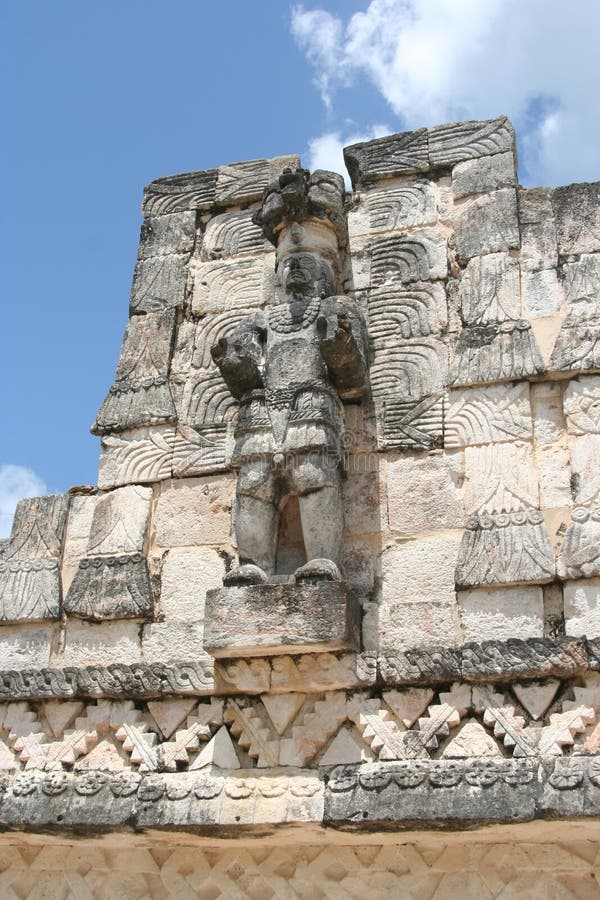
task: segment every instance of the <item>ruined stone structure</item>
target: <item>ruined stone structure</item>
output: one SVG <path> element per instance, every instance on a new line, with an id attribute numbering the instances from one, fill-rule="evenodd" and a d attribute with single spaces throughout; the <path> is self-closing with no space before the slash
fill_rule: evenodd
<path id="1" fill-rule="evenodd" d="M 345 149 L 353 192 L 334 173 L 305 171 L 296 156 L 254 161 L 156 180 L 144 191 L 144 221 L 117 375 L 92 428 L 101 438 L 99 486 L 19 503 L 10 539 L 0 545 L 0 878 L 3 897 L 48 897 L 597 897 L 600 774 L 600 183 L 529 189 L 518 187 L 513 128 L 503 117 L 393 135 Z"/>

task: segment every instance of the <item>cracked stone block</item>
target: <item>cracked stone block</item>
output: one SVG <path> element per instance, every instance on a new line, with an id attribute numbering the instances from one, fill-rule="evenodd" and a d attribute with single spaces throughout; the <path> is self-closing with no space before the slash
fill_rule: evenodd
<path id="1" fill-rule="evenodd" d="M 138 259 L 135 266 L 130 296 L 130 315 L 145 313 L 158 312 L 179 307 L 184 304 L 190 253 L 172 253 L 167 255 L 151 256 Z"/>
<path id="2" fill-rule="evenodd" d="M 479 121 L 463 121 L 441 125 L 428 130 L 429 158 L 432 166 L 447 166 L 465 160 L 507 152 L 515 153 L 515 136 L 513 126 L 505 115 L 495 119 Z"/>
<path id="3" fill-rule="evenodd" d="M 387 489 L 389 526 L 391 530 L 405 536 L 448 528 L 460 528 L 464 526 L 464 516 L 461 497 L 462 473 L 462 462 L 460 453 L 447 456 L 399 459 L 389 464 Z"/>
<path id="4" fill-rule="evenodd" d="M 160 485 L 154 523 L 156 544 L 161 547 L 191 546 L 229 543 L 231 527 L 231 507 L 235 481 L 231 475 L 223 475 L 164 482 Z"/>
<path id="5" fill-rule="evenodd" d="M 217 169 L 212 169 L 160 178 L 152 182 L 145 187 L 142 208 L 144 215 L 151 216 L 165 215 L 190 210 L 207 209 L 215 203 L 215 191 L 217 179 Z"/>
<path id="6" fill-rule="evenodd" d="M 138 259 L 144 259 L 156 256 L 163 256 L 175 253 L 191 253 L 194 247 L 196 228 L 196 216 L 194 212 L 188 211 L 146 218 L 141 228 L 140 239 L 138 250 Z"/>
<path id="7" fill-rule="evenodd" d="M 375 181 L 393 176 L 425 171 L 429 169 L 427 138 L 427 130 L 423 128 L 416 131 L 396 134 L 366 142 L 357 143 L 344 148 L 344 161 L 355 190 Z"/>
<path id="8" fill-rule="evenodd" d="M 220 588 L 225 571 L 224 559 L 214 550 L 206 548 L 194 548 L 192 549 L 172 549 L 166 555 L 162 568 L 160 610 L 168 621 L 180 620 L 185 621 L 203 619 L 206 590 Z"/>
<path id="9" fill-rule="evenodd" d="M 497 189 L 516 186 L 517 180 L 515 160 L 512 152 L 506 152 L 464 161 L 455 165 L 452 171 L 452 190 L 456 199 L 477 193 L 489 192 Z"/>
<path id="10" fill-rule="evenodd" d="M 441 536 L 408 541 L 386 548 L 381 555 L 380 563 L 382 603 L 413 601 L 450 603 L 454 601 L 454 574 L 460 543 L 460 537 Z"/>
<path id="11" fill-rule="evenodd" d="M 16 626 L 3 626 L 0 630 L 0 669 L 5 670 L 15 669 L 42 668 L 49 665 L 51 650 L 54 641 L 58 636 L 58 628 L 50 626 L 39 627 L 20 624 Z"/>
<path id="12" fill-rule="evenodd" d="M 7 559 L 23 561 L 27 560 L 56 558 L 60 555 L 67 516 L 69 501 L 69 494 L 58 494 L 42 497 L 22 499 L 18 502 L 15 513 L 8 548 L 5 555 Z"/>
<path id="13" fill-rule="evenodd" d="M 566 634 L 574 637 L 585 636 L 591 638 L 600 638 L 600 578 L 567 582 L 564 586 L 564 603 L 565 625 Z"/>
<path id="14" fill-rule="evenodd" d="M 544 619 L 543 610 L 543 593 L 541 587 L 517 587 L 462 591 L 458 591 L 457 598 L 463 632 L 464 641 L 505 640 L 512 638 L 526 639 L 543 636 Z"/>
<path id="15" fill-rule="evenodd" d="M 517 213 L 516 191 L 511 188 L 505 188 L 485 195 L 472 201 L 466 201 L 458 214 L 455 224 L 455 240 L 457 253 L 460 259 L 467 259 L 484 254 L 519 248 L 520 236 Z"/>
<path id="16" fill-rule="evenodd" d="M 130 485 L 99 495 L 96 503 L 87 550 L 89 556 L 113 555 L 142 552 L 144 547 L 144 543 L 152 496 L 152 488 L 136 485 Z"/>
<path id="17" fill-rule="evenodd" d="M 125 555 L 96 557 L 91 556 L 81 560 L 64 602 L 64 608 L 67 615 L 94 620 L 147 617 L 152 615 L 154 604 L 147 561 L 146 557 L 139 553 Z"/>
<path id="18" fill-rule="evenodd" d="M 110 622 L 92 623 L 70 619 L 66 626 L 64 650 L 52 654 L 51 665 L 71 666 L 108 665 L 115 663 L 131 664 L 142 661 L 140 633 L 139 623 L 129 622 Z"/>
<path id="19" fill-rule="evenodd" d="M 321 581 L 312 583 L 257 585 L 226 587 L 208 592 L 206 597 L 204 642 L 206 651 L 218 658 L 306 653 L 357 649 L 359 640 L 359 625 L 358 604 L 347 592 L 344 583 Z"/>
<path id="20" fill-rule="evenodd" d="M 552 204 L 556 220 L 558 247 L 559 253 L 565 255 L 588 253 L 600 251 L 600 182 L 572 184 L 554 189 L 552 193 Z"/>

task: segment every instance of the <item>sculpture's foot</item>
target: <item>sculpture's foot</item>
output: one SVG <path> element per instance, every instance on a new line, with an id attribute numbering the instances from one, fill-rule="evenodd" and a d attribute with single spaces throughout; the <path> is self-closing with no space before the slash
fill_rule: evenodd
<path id="1" fill-rule="evenodd" d="M 305 564 L 297 569 L 291 579 L 297 583 L 304 581 L 341 581 L 342 577 L 338 566 L 331 560 L 323 558 L 316 558 L 309 561 Z"/>
<path id="2" fill-rule="evenodd" d="M 254 564 L 249 563 L 237 566 L 223 577 L 223 585 L 228 586 L 255 585 L 268 583 L 268 576 L 262 568 Z"/>

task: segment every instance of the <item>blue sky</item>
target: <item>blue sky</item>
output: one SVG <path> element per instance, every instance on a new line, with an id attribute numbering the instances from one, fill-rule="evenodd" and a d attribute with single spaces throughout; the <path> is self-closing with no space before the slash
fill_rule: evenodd
<path id="1" fill-rule="evenodd" d="M 5 138 L 2 144 L 3 198 L 1 216 L 4 295 L 0 359 L 4 411 L 0 442 L 0 536 L 7 531 L 16 497 L 29 493 L 63 491 L 73 484 L 96 482 L 99 442 L 88 429 L 112 380 L 123 330 L 141 220 L 139 208 L 143 184 L 161 175 L 211 167 L 238 160 L 300 151 L 306 164 L 339 168 L 341 146 L 355 139 L 461 118 L 485 118 L 508 112 L 519 129 L 521 178 L 524 184 L 594 180 L 600 177 L 600 73 L 596 43 L 600 27 L 598 0 L 573 0 L 566 19 L 563 3 L 556 0 L 333 0 L 295 5 L 279 0 L 231 0 L 219 3 L 185 0 L 172 4 L 150 0 L 105 0 L 101 3 L 24 1 L 2 5 L 0 32 Z"/>

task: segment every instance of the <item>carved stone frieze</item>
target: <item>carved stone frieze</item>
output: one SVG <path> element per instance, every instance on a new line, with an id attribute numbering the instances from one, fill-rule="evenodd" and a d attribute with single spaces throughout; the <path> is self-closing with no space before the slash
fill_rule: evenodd
<path id="1" fill-rule="evenodd" d="M 518 320 L 492 324 L 472 326 L 462 331 L 457 341 L 455 363 L 450 372 L 449 381 L 453 386 L 480 384 L 515 380 L 543 374 L 545 367 L 530 323 L 524 320 Z"/>
<path id="2" fill-rule="evenodd" d="M 69 615 L 92 620 L 132 618 L 148 617 L 153 614 L 154 605 L 147 560 L 141 552 L 116 556 L 89 556 L 79 562 L 79 566 L 64 602 L 65 612 Z"/>

